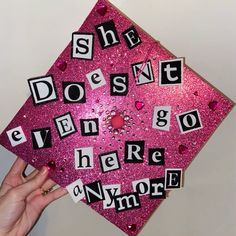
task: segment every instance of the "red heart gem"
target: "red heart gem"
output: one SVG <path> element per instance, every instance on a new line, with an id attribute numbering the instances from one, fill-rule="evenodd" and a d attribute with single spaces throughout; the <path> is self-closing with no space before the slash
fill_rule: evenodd
<path id="1" fill-rule="evenodd" d="M 140 101 L 136 101 L 135 104 L 135 106 L 137 110 L 141 110 L 144 106 L 144 102 Z"/>
<path id="2" fill-rule="evenodd" d="M 189 148 L 184 145 L 180 145 L 178 150 L 179 150 L 180 155 L 181 154 L 184 154 L 188 149 Z"/>
<path id="3" fill-rule="evenodd" d="M 211 110 L 215 111 L 217 108 L 218 102 L 216 101 L 211 101 L 208 105 Z"/>
<path id="4" fill-rule="evenodd" d="M 99 7 L 98 5 L 97 11 L 101 16 L 105 16 L 105 15 L 107 12 L 107 6 L 105 5 L 100 5 Z"/>
<path id="5" fill-rule="evenodd" d="M 131 232 L 135 232 L 137 228 L 136 225 L 137 224 L 132 224 L 127 226 L 128 230 L 133 231 Z"/>
<path id="6" fill-rule="evenodd" d="M 50 169 L 54 170 L 56 167 L 56 165 L 55 161 L 51 160 L 52 161 L 49 161 L 47 165 Z"/>
<path id="7" fill-rule="evenodd" d="M 67 66 L 67 62 L 65 61 L 58 61 L 56 65 L 58 69 L 59 69 L 63 72 L 66 70 Z"/>

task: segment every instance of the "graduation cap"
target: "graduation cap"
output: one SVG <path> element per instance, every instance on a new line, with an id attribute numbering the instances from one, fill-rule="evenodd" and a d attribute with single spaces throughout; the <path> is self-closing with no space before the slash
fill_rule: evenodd
<path id="1" fill-rule="evenodd" d="M 168 191 L 182 187 L 183 173 L 213 133 L 234 106 L 233 102 L 216 89 L 185 64 L 185 60 L 174 55 L 107 1 L 99 0 L 79 30 L 72 33 L 72 40 L 57 59 L 46 75 L 27 80 L 32 94 L 0 136 L 0 144 L 38 169 L 47 164 L 50 168 L 50 177 L 60 185 L 66 188 L 75 202 L 83 201 L 107 219 L 129 235 L 137 235 L 154 211 L 167 196 Z"/>

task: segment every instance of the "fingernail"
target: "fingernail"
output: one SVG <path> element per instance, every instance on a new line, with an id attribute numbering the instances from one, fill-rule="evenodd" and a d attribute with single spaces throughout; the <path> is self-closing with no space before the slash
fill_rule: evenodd
<path id="1" fill-rule="evenodd" d="M 41 174 L 44 175 L 46 175 L 48 173 L 49 169 L 48 167 L 44 166 L 43 166 L 41 170 Z"/>

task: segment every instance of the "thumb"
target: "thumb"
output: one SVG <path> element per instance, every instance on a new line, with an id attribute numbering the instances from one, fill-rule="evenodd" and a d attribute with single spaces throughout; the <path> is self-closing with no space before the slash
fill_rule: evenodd
<path id="1" fill-rule="evenodd" d="M 41 187 L 46 180 L 48 175 L 48 169 L 47 167 L 43 167 L 37 175 L 33 178 L 27 182 L 23 184 L 18 187 L 17 187 L 16 191 L 19 198 L 25 199 L 28 195 L 37 189 Z"/>

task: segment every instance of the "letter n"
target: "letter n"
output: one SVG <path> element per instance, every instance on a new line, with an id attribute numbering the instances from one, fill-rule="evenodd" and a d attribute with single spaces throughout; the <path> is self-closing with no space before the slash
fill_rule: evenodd
<path id="1" fill-rule="evenodd" d="M 81 119 L 80 121 L 81 131 L 81 135 L 84 136 L 95 136 L 99 135 L 99 122 L 97 118 L 93 119 Z"/>
<path id="2" fill-rule="evenodd" d="M 150 60 L 141 62 L 138 63 L 132 64 L 132 68 L 133 74 L 136 84 L 137 85 L 141 85 L 154 82 L 154 75 L 152 67 L 152 64 Z"/>
<path id="3" fill-rule="evenodd" d="M 84 190 L 87 202 L 89 204 L 103 200 L 105 200 L 105 198 L 102 186 L 101 181 L 97 181 L 86 185 L 84 185 Z"/>

